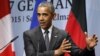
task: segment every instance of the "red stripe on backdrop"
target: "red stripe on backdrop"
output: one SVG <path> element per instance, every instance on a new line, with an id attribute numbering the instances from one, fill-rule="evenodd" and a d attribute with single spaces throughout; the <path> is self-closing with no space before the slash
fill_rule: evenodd
<path id="1" fill-rule="evenodd" d="M 11 24 L 11 21 L 10 21 L 12 19 L 9 18 L 4 16 L 7 16 L 7 15 L 10 16 L 10 15 L 7 14 L 10 14 L 10 1 L 9 0 L 0 0 L 0 22 L 1 22 L 0 27 L 9 27 L 6 29 L 6 31 L 12 32 L 12 31 L 10 31 L 11 29 L 10 28 L 13 27 L 10 25 Z M 4 50 L 2 51 L 2 53 L 0 53 L 0 56 L 15 56 L 15 54 L 14 51 L 12 50 L 13 48 L 12 48 L 12 44 L 8 45 L 6 48 L 4 48 Z M 10 35 L 10 36 L 8 36 L 8 38 L 11 38 L 12 34 L 11 33 L 7 33 L 7 32 L 3 31 L 4 29 L 1 28 L 2 30 L 0 31 L 1 33 L 6 36 L 6 35 Z M 4 40 L 5 39 L 4 36 L 0 36 L 0 39 L 3 39 Z M 1 20 L 2 18 L 3 20 Z M 3 20 L 5 20 L 4 22 Z M 8 25 L 7 23 L 9 23 Z M 3 26 L 4 24 L 5 26 Z M 7 40 L 7 38 L 6 39 Z M 3 17 L 4 17 L 4 18 Z M 3 22 L 3 23 L 2 23 Z M 3 39 L 4 38 L 4 39 Z M 1 51 L 1 50 L 0 51 Z"/>
<path id="2" fill-rule="evenodd" d="M 10 13 L 10 4 L 9 0 L 0 0 L 0 19 L 6 15 Z"/>
<path id="3" fill-rule="evenodd" d="M 86 16 L 85 4 L 85 0 L 72 0 L 71 9 L 70 13 L 69 14 L 68 19 L 65 30 L 71 37 L 73 41 L 76 45 L 77 46 L 81 49 L 84 49 L 86 46 L 86 41 L 84 31 L 87 31 Z M 65 53 L 65 56 L 67 56 L 67 53 Z"/>
<path id="4" fill-rule="evenodd" d="M 10 46 L 6 46 L 8 47 L 1 53 L 0 52 L 0 56 L 15 56 L 15 54 L 12 50 L 12 44 L 8 45 Z"/>
<path id="5" fill-rule="evenodd" d="M 75 17 L 74 13 L 71 11 L 69 15 L 66 27 L 65 31 L 70 35 L 73 41 L 79 48 L 84 49 L 86 47 L 86 43 L 85 36 L 84 32 L 83 32 L 81 27 L 79 23 Z M 67 53 L 65 53 L 65 56 L 71 56 Z"/>
<path id="6" fill-rule="evenodd" d="M 83 32 L 81 27 L 79 23 L 75 17 L 73 12 L 71 11 L 69 15 L 67 24 L 66 29 L 66 30 L 69 34 L 74 42 L 79 48 L 84 49 L 86 47 L 86 43 L 85 36 L 84 32 Z"/>

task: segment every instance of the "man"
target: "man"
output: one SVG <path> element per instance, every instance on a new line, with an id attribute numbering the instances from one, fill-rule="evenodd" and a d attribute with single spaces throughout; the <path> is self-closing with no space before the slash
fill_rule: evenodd
<path id="1" fill-rule="evenodd" d="M 24 33 L 23 38 L 24 36 L 24 41 L 26 56 L 64 56 L 64 53 L 67 52 L 70 54 L 72 55 L 70 56 L 85 56 L 86 51 L 87 51 L 91 52 L 93 47 L 96 45 L 97 41 L 97 40 L 96 36 L 93 36 L 93 37 L 89 39 L 90 38 L 86 38 L 87 43 L 87 47 L 83 50 L 79 49 L 73 42 L 70 37 L 70 36 L 67 35 L 65 31 L 59 29 L 52 25 L 52 21 L 56 15 L 55 12 L 55 10 L 52 4 L 48 2 L 43 2 L 39 4 L 37 11 L 38 17 L 37 15 L 38 19 L 40 25 L 34 29 L 26 31 Z"/>

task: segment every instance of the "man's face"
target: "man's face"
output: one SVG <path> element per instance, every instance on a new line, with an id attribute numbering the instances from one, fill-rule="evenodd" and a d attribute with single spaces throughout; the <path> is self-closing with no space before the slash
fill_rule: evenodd
<path id="1" fill-rule="evenodd" d="M 54 17 L 54 13 L 51 13 L 51 12 L 48 7 L 38 7 L 37 13 L 38 15 L 38 20 L 40 24 L 41 28 L 46 29 L 47 29 L 51 26 L 52 22 L 52 20 Z"/>

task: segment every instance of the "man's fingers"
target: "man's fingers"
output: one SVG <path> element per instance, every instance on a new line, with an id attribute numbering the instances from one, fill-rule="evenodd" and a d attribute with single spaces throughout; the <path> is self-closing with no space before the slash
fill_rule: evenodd
<path id="1" fill-rule="evenodd" d="M 67 50 L 71 48 L 73 46 L 69 46 L 64 48 L 67 49 Z"/>
<path id="2" fill-rule="evenodd" d="M 67 43 L 69 43 L 69 40 L 64 39 L 62 42 L 62 46 L 63 45 Z"/>
<path id="3" fill-rule="evenodd" d="M 93 38 L 97 36 L 95 35 L 94 33 Z"/>
<path id="4" fill-rule="evenodd" d="M 87 32 L 84 32 L 86 37 L 88 36 Z"/>
<path id="5" fill-rule="evenodd" d="M 62 43 L 61 47 L 63 50 L 68 49 L 72 48 L 71 47 L 71 43 L 69 43 L 69 40 L 64 39 Z"/>
<path id="6" fill-rule="evenodd" d="M 63 45 L 65 43 L 66 39 L 63 40 L 61 45 Z"/>
<path id="7" fill-rule="evenodd" d="M 93 38 L 93 39 L 97 39 L 97 37 L 94 33 Z"/>
<path id="8" fill-rule="evenodd" d="M 71 43 L 68 43 L 64 45 L 65 47 L 70 46 L 71 46 Z"/>
<path id="9" fill-rule="evenodd" d="M 70 49 L 72 47 L 71 44 L 72 43 L 68 43 L 64 45 L 61 47 L 64 49 Z"/>
<path id="10" fill-rule="evenodd" d="M 98 41 L 97 37 L 94 33 L 92 41 L 93 39 L 95 42 L 99 42 Z"/>
<path id="11" fill-rule="evenodd" d="M 70 53 L 72 52 L 69 50 L 63 50 L 64 54 L 65 52 Z"/>
<path id="12" fill-rule="evenodd" d="M 94 33 L 93 38 L 96 39 L 97 39 L 97 37 Z"/>
<path id="13" fill-rule="evenodd" d="M 69 40 L 65 40 L 67 41 L 64 41 L 64 44 L 69 43 Z"/>
<path id="14" fill-rule="evenodd" d="M 70 49 L 69 51 L 65 51 L 68 53 L 71 53 Z"/>

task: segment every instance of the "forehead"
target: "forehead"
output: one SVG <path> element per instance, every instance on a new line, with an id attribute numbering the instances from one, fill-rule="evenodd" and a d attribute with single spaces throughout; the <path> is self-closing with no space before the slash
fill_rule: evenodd
<path id="1" fill-rule="evenodd" d="M 37 11 L 38 13 L 43 12 L 50 12 L 50 11 L 49 7 L 38 7 Z"/>

